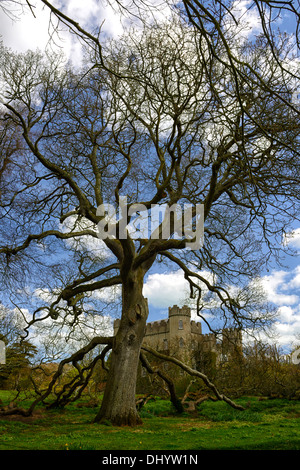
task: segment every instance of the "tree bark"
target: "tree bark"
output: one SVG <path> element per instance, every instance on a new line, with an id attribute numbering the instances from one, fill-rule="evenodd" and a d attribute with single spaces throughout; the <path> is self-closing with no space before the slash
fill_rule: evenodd
<path id="1" fill-rule="evenodd" d="M 148 307 L 147 300 L 142 296 L 143 282 L 143 273 L 138 270 L 129 273 L 123 284 L 123 304 L 122 315 L 120 325 L 113 342 L 110 369 L 101 407 L 95 419 L 95 422 L 111 421 L 112 424 L 120 426 L 124 425 L 133 426 L 141 424 L 142 422 L 138 414 L 136 406 L 136 388 L 137 374 L 141 345 L 144 337 L 148 312 Z"/>

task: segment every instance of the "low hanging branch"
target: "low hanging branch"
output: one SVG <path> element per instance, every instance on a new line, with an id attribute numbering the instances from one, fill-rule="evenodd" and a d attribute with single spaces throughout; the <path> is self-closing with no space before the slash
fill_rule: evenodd
<path id="1" fill-rule="evenodd" d="M 190 375 L 198 377 L 203 380 L 207 387 L 210 388 L 218 400 L 224 401 L 231 406 L 236 409 L 240 410 L 244 410 L 245 408 L 237 404 L 225 395 L 219 392 L 215 385 L 210 381 L 206 375 L 190 367 L 179 360 L 173 357 L 162 354 L 151 348 L 147 346 L 142 346 L 142 350 L 146 351 L 155 356 L 166 361 L 171 362 L 178 366 Z"/>
<path id="2" fill-rule="evenodd" d="M 25 409 L 17 407 L 7 407 L 0 409 L 0 416 L 11 415 L 16 414 L 28 417 L 31 416 L 35 408 L 38 404 L 42 402 L 49 396 L 53 389 L 57 381 L 62 374 L 63 373 L 63 369 L 66 364 L 72 363 L 73 365 L 84 358 L 84 356 L 98 345 L 107 345 L 104 350 L 106 352 L 110 349 L 112 345 L 113 337 L 94 337 L 88 344 L 73 354 L 69 357 L 61 361 L 59 365 L 57 370 L 53 376 L 51 381 L 48 387 L 44 393 L 40 394 L 38 398 L 34 401 L 28 409 Z M 82 382 L 76 385 L 86 385 L 84 379 Z M 96 358 L 101 360 L 101 354 Z"/>
<path id="3" fill-rule="evenodd" d="M 104 359 L 107 352 L 111 349 L 111 345 L 107 345 L 100 354 L 95 357 L 91 363 L 86 366 L 82 368 L 79 365 L 76 360 L 72 362 L 73 366 L 77 369 L 78 373 L 72 380 L 64 385 L 57 395 L 57 399 L 48 406 L 49 409 L 58 407 L 62 407 L 69 403 L 78 399 L 88 384 L 93 372 L 95 367 L 99 360 L 101 360 L 103 368 L 107 370 L 107 368 L 104 363 Z"/>

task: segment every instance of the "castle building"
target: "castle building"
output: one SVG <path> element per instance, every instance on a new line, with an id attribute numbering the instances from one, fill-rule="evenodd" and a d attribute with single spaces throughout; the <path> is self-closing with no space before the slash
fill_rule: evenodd
<path id="1" fill-rule="evenodd" d="M 168 355 L 171 355 L 196 368 L 199 361 L 199 355 L 205 356 L 207 353 L 214 354 L 216 358 L 221 356 L 226 359 L 236 346 L 241 347 L 242 343 L 240 330 L 232 329 L 223 329 L 222 334 L 222 342 L 217 344 L 217 337 L 213 334 L 203 334 L 201 323 L 191 320 L 191 309 L 185 305 L 181 308 L 175 305 L 169 308 L 168 315 L 168 319 L 147 323 L 143 344 Z M 114 333 L 116 333 L 120 323 L 120 319 L 114 320 Z"/>

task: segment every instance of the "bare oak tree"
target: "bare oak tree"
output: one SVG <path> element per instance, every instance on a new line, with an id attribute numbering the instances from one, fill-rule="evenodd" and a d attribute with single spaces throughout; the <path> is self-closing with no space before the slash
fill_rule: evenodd
<path id="1" fill-rule="evenodd" d="M 52 300 L 35 308 L 29 327 L 37 322 L 70 318 L 75 325 L 81 317 L 91 315 L 90 302 L 105 289 L 117 287 L 121 289 L 122 306 L 120 328 L 114 337 L 96 336 L 76 353 L 63 361 L 43 399 L 48 396 L 65 363 L 76 364 L 96 346 L 107 345 L 97 361 L 111 350 L 109 373 L 103 401 L 95 421 L 109 419 L 113 424 L 140 424 L 135 402 L 137 372 L 149 307 L 143 293 L 144 278 L 157 261 L 163 260 L 183 270 L 200 317 L 204 304 L 203 291 L 214 297 L 217 312 L 225 324 L 239 328 L 262 327 L 269 322 L 268 307 L 257 296 L 255 282 L 267 260 L 278 253 L 277 243 L 299 212 L 299 113 L 292 100 L 295 76 L 292 69 L 290 44 L 286 36 L 276 36 L 276 56 L 268 37 L 263 34 L 254 41 L 236 42 L 236 36 L 222 33 L 225 26 L 214 20 L 215 31 L 208 28 L 203 4 L 195 11 L 196 2 L 182 2 L 195 12 L 188 23 L 177 12 L 167 22 L 145 24 L 142 30 L 127 33 L 117 41 L 101 44 L 100 37 L 91 34 L 47 2 L 42 2 L 86 42 L 86 65 L 81 71 L 65 65 L 62 57 L 29 52 L 24 55 L 4 51 L 1 60 L 1 80 L 5 83 L 1 121 L 1 257 L 3 264 L 2 284 L 9 290 L 18 281 L 48 289 Z M 135 238 L 128 225 L 137 220 L 138 202 L 146 211 L 162 204 L 202 204 L 204 208 L 204 243 L 201 249 L 186 250 L 186 237 Z M 118 211 L 123 202 L 122 196 L 126 196 L 126 237 L 122 228 L 123 219 L 116 220 L 116 235 L 99 240 L 98 227 L 106 218 L 97 209 L 107 202 Z M 190 373 L 200 377 L 210 386 L 218 398 L 231 402 L 218 391 L 208 378 L 173 358 L 172 361 Z M 206 277 L 205 272 L 213 273 L 213 278 Z"/>

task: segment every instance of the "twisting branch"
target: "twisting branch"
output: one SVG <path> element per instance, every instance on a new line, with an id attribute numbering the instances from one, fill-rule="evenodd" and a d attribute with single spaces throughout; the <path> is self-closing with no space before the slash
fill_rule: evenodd
<path id="1" fill-rule="evenodd" d="M 99 355 L 98 355 L 86 366 L 81 368 L 79 364 L 75 361 L 72 362 L 73 366 L 78 370 L 78 374 L 74 376 L 72 380 L 64 385 L 58 394 L 56 400 L 48 406 L 49 409 L 64 406 L 69 403 L 78 399 L 81 395 L 84 390 L 87 386 L 91 377 L 95 367 L 100 359 L 102 364 L 103 369 L 108 370 L 104 363 L 105 356 L 112 346 L 108 344 Z"/>
<path id="2" fill-rule="evenodd" d="M 66 240 L 82 236 L 90 236 L 95 237 L 98 235 L 94 231 L 86 229 L 86 230 L 77 231 L 75 232 L 63 233 L 57 230 L 49 230 L 39 234 L 30 234 L 22 244 L 16 247 L 0 247 L 0 254 L 2 253 L 8 256 L 15 255 L 19 252 L 25 250 L 34 240 L 39 241 L 50 236 L 56 237 L 57 239 Z"/>
<path id="3" fill-rule="evenodd" d="M 147 346 L 142 346 L 142 350 L 148 352 L 157 357 L 166 361 L 171 362 L 178 366 L 190 375 L 198 377 L 203 380 L 203 381 L 208 388 L 210 388 L 217 398 L 219 400 L 224 401 L 235 409 L 244 410 L 242 406 L 237 404 L 225 395 L 219 392 L 215 385 L 212 383 L 206 375 L 190 367 L 174 357 L 168 356 L 161 353 Z"/>

